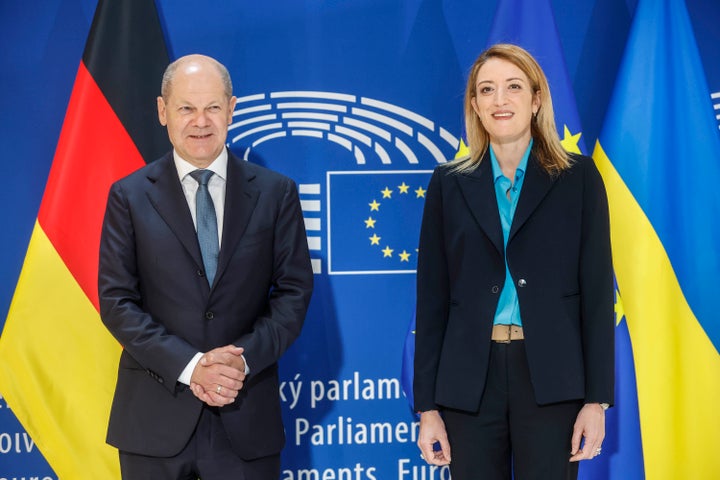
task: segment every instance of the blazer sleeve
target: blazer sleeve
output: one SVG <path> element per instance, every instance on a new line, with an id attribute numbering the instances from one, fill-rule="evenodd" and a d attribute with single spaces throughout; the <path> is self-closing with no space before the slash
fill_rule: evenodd
<path id="1" fill-rule="evenodd" d="M 585 160 L 584 177 L 581 251 L 579 272 L 580 276 L 583 349 L 585 366 L 585 401 L 589 403 L 613 403 L 614 393 L 614 336 L 615 332 L 614 313 L 614 277 L 612 263 L 609 214 L 607 196 L 602 179 L 592 159 Z"/>
<path id="2" fill-rule="evenodd" d="M 246 349 L 244 355 L 250 369 L 250 374 L 256 374 L 278 361 L 282 355 L 299 335 L 303 325 L 313 288 L 313 273 L 309 253 L 305 228 L 297 188 L 292 180 L 284 177 L 284 186 L 274 229 L 272 286 L 269 295 L 266 309 L 257 319 L 251 332 L 242 336 L 233 343 Z"/>
<path id="3" fill-rule="evenodd" d="M 438 408 L 435 402 L 435 391 L 438 366 L 447 323 L 449 296 L 449 285 L 448 270 L 443 229 L 443 212 L 442 177 L 445 171 L 437 167 L 432 176 L 427 190 L 420 235 L 418 258 L 416 324 L 413 392 L 416 411 L 425 411 Z"/>
<path id="4" fill-rule="evenodd" d="M 179 336 L 171 334 L 162 324 L 157 322 L 143 307 L 138 268 L 135 237 L 130 206 L 125 193 L 120 183 L 115 183 L 110 189 L 101 236 L 99 266 L 99 296 L 101 317 L 106 326 L 128 353 L 160 383 L 171 392 L 175 391 L 177 379 L 197 350 Z"/>

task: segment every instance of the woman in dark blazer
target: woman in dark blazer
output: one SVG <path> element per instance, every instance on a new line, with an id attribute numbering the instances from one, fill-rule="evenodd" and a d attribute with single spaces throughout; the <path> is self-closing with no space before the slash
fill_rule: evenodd
<path id="1" fill-rule="evenodd" d="M 591 158 L 564 152 L 557 134 L 547 79 L 534 58 L 524 48 L 500 43 L 481 54 L 472 67 L 465 96 L 465 119 L 470 155 L 436 169 L 429 184 L 421 231 L 417 280 L 417 317 L 414 388 L 415 406 L 421 417 L 418 444 L 425 460 L 434 465 L 450 465 L 453 480 L 511 478 L 552 480 L 577 477 L 577 461 L 600 455 L 605 426 L 605 410 L 613 402 L 614 358 L 613 280 L 607 200 L 602 180 Z"/>

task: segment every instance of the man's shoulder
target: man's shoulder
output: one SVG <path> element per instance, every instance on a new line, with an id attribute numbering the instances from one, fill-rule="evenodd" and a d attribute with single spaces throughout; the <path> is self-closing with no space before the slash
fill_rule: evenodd
<path id="1" fill-rule="evenodd" d="M 281 173 L 264 166 L 239 159 L 235 156 L 235 160 L 245 177 L 246 177 L 260 183 L 279 184 L 286 184 L 293 181 L 291 178 Z"/>
<path id="2" fill-rule="evenodd" d="M 125 186 L 130 186 L 142 182 L 144 183 L 148 178 L 152 179 L 157 177 L 168 167 L 168 162 L 172 163 L 172 153 L 170 152 L 158 159 L 144 165 L 116 181 L 115 183 Z"/>
<path id="3" fill-rule="evenodd" d="M 246 161 L 241 161 L 243 166 L 248 169 L 246 170 L 254 175 L 265 178 L 273 180 L 284 180 L 289 178 L 277 171 L 271 169 L 267 167 Z"/>

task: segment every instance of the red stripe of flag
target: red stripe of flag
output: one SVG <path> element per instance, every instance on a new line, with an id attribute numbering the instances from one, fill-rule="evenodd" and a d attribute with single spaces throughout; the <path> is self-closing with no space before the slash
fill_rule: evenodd
<path id="1" fill-rule="evenodd" d="M 38 221 L 68 268 L 92 303 L 98 308 L 97 278 L 100 235 L 107 194 L 111 183 L 143 165 L 143 160 L 152 161 L 169 149 L 169 141 L 157 118 L 155 98 L 159 94 L 161 75 L 169 61 L 156 8 L 153 0 L 99 0 L 72 94 L 38 217 Z"/>
<path id="2" fill-rule="evenodd" d="M 39 223 L 68 268 L 92 303 L 98 308 L 97 278 L 100 235 L 107 193 L 112 182 L 140 167 L 144 162 L 134 143 L 82 62 L 78 72 L 43 199 L 38 216 Z"/>

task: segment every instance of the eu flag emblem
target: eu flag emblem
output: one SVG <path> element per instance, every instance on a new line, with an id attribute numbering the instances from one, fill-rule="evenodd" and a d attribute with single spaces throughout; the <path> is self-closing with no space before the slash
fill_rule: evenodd
<path id="1" fill-rule="evenodd" d="M 328 212 L 328 274 L 376 274 L 415 273 L 417 264 L 418 240 L 426 190 L 432 171 L 373 171 L 365 172 L 344 171 L 340 172 L 327 172 Z"/>

